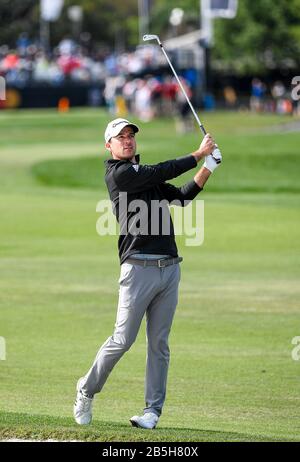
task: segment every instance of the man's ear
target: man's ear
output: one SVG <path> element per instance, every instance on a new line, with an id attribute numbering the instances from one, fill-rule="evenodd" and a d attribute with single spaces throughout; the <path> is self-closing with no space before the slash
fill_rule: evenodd
<path id="1" fill-rule="evenodd" d="M 108 142 L 106 143 L 105 144 L 105 148 L 111 153 L 110 143 Z"/>

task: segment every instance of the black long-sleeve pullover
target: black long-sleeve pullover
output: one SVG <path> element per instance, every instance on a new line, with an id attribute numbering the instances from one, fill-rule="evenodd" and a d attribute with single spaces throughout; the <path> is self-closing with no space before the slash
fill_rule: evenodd
<path id="1" fill-rule="evenodd" d="M 135 155 L 137 165 L 129 161 L 123 161 L 112 159 L 105 161 L 106 169 L 105 180 L 113 206 L 113 211 L 120 225 L 120 234 L 118 243 L 120 263 L 124 262 L 130 255 L 141 253 L 146 254 L 162 254 L 178 257 L 173 225 L 168 206 L 171 202 L 182 207 L 195 198 L 202 189 L 193 180 L 179 188 L 165 182 L 181 175 L 187 171 L 196 167 L 197 162 L 192 154 L 174 160 L 170 160 L 154 165 L 139 165 L 139 155 Z M 157 215 L 158 203 L 162 204 L 161 209 Z"/>

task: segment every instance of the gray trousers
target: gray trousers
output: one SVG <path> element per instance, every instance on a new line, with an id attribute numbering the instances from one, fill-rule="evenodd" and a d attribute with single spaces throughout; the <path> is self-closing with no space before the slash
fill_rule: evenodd
<path id="1" fill-rule="evenodd" d="M 153 412 L 160 416 L 165 399 L 170 351 L 169 353 L 168 338 L 178 299 L 178 288 L 180 277 L 180 268 L 179 264 L 172 265 L 165 268 L 160 268 L 152 266 L 144 267 L 124 262 L 121 266 L 121 273 L 119 281 L 119 299 L 116 323 L 113 335 L 107 339 L 98 352 L 92 367 L 85 376 L 82 382 L 82 391 L 86 394 L 91 396 L 100 392 L 113 368 L 126 351 L 132 346 L 138 333 L 144 315 L 146 312 L 147 356 L 145 386 L 145 399 L 146 405 L 145 412 Z"/>

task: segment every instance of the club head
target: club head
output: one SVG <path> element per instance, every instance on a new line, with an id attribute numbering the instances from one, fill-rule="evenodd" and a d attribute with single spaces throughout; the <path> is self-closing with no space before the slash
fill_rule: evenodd
<path id="1" fill-rule="evenodd" d="M 151 35 L 147 34 L 143 36 L 143 41 L 158 40 L 156 41 L 160 44 L 161 43 L 159 37 L 156 35 Z"/>

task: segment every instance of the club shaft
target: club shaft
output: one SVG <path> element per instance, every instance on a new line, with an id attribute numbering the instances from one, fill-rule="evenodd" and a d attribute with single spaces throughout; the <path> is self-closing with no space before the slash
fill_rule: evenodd
<path id="1" fill-rule="evenodd" d="M 174 68 L 162 44 L 159 41 L 159 44 L 172 71 L 184 95 L 189 105 L 196 120 L 203 135 L 204 136 L 207 134 L 205 129 L 198 116 L 186 92 Z"/>

